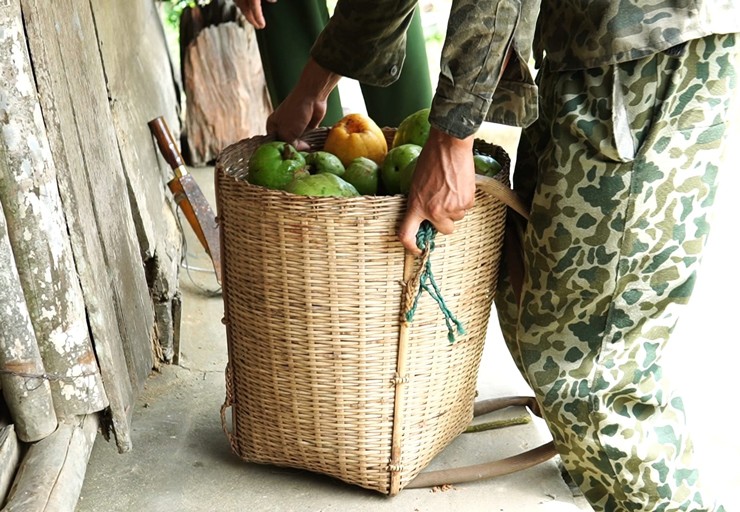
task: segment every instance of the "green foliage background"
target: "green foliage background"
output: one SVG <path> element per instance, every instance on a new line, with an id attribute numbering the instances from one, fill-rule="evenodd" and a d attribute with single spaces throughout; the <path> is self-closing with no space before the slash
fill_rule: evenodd
<path id="1" fill-rule="evenodd" d="M 182 12 L 188 7 L 193 7 L 199 4 L 204 5 L 211 0 L 161 0 L 162 6 L 162 15 L 163 19 L 166 24 L 168 29 L 178 32 L 179 30 L 179 22 Z"/>

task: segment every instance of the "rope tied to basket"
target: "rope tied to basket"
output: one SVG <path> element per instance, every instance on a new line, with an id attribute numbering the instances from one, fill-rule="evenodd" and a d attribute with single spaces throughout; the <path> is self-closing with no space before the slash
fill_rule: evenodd
<path id="1" fill-rule="evenodd" d="M 422 250 L 422 258 L 419 270 L 409 284 L 409 290 L 416 290 L 412 304 L 407 309 L 405 315 L 405 321 L 412 323 L 421 295 L 425 291 L 435 300 L 444 316 L 448 332 L 447 337 L 450 343 L 455 343 L 455 331 L 461 335 L 467 334 L 463 325 L 455 316 L 445 303 L 440 289 L 433 275 L 430 256 L 435 247 L 435 238 L 437 231 L 430 222 L 425 220 L 421 225 L 416 236 L 417 247 Z"/>

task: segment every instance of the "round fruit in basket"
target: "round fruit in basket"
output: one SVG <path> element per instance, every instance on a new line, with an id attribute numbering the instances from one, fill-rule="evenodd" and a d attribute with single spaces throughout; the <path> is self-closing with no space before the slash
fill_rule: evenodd
<path id="1" fill-rule="evenodd" d="M 401 170 L 400 175 L 400 194 L 407 194 L 409 193 L 413 177 L 418 159 L 418 157 L 411 161 Z"/>
<path id="2" fill-rule="evenodd" d="M 350 162 L 342 178 L 354 186 L 361 195 L 377 195 L 379 188 L 379 178 L 380 168 L 377 163 L 365 157 L 359 157 Z"/>
<path id="3" fill-rule="evenodd" d="M 425 108 L 409 115 L 399 124 L 393 140 L 392 147 L 396 147 L 409 143 L 423 146 L 426 142 L 429 136 L 430 128 L 429 118 L 430 108 Z"/>
<path id="4" fill-rule="evenodd" d="M 336 155 L 346 168 L 353 159 L 360 157 L 365 157 L 374 161 L 380 166 L 388 150 L 386 138 L 379 126 L 368 116 L 356 112 L 345 116 L 330 128 L 325 141 L 323 150 Z"/>
<path id="5" fill-rule="evenodd" d="M 401 193 L 400 181 L 401 179 L 401 172 L 409 163 L 417 158 L 421 151 L 422 147 L 411 143 L 391 148 L 381 166 L 381 177 L 386 193 L 392 195 Z"/>
<path id="6" fill-rule="evenodd" d="M 284 190 L 291 193 L 300 195 L 325 197 L 329 196 L 338 197 L 354 197 L 360 195 L 355 187 L 338 176 L 334 174 L 326 172 L 322 172 L 317 174 L 309 174 L 305 176 L 299 176 L 288 184 Z"/>
<path id="7" fill-rule="evenodd" d="M 321 172 L 327 172 L 341 177 L 345 172 L 345 167 L 337 156 L 326 151 L 316 151 L 308 153 L 305 157 L 309 172 L 312 174 L 317 174 Z"/>
<path id="8" fill-rule="evenodd" d="M 289 143 L 277 141 L 273 141 L 259 145 L 249 158 L 247 181 L 252 184 L 272 189 L 282 189 L 297 176 L 308 175 L 305 158 Z"/>
<path id="9" fill-rule="evenodd" d="M 502 169 L 502 165 L 492 156 L 482 153 L 476 153 L 473 158 L 476 173 L 484 176 L 493 177 L 499 173 Z"/>

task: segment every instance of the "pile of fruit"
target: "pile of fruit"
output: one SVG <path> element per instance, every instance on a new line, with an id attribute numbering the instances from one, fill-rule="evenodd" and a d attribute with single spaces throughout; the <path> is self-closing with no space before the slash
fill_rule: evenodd
<path id="1" fill-rule="evenodd" d="M 252 154 L 248 162 L 249 172 L 246 180 L 252 184 L 306 196 L 323 196 L 350 197 L 362 195 L 391 195 L 408 193 L 419 154 L 429 135 L 430 125 L 428 120 L 429 108 L 414 113 L 405 118 L 399 126 L 389 149 L 384 133 L 372 119 L 365 115 L 357 113 L 347 115 L 329 129 L 322 151 L 300 152 L 289 143 L 277 141 L 261 144 Z M 493 176 L 501 170 L 501 165 L 490 155 L 474 152 L 475 173 Z"/>

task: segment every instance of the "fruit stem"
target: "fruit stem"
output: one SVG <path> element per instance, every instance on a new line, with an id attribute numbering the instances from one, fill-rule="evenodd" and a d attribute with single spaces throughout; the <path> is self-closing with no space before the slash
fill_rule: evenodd
<path id="1" fill-rule="evenodd" d="M 291 145 L 286 143 L 283 148 L 283 150 L 281 156 L 284 160 L 292 159 L 295 155 L 296 151 Z"/>

